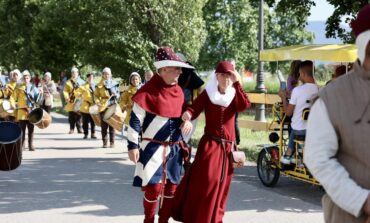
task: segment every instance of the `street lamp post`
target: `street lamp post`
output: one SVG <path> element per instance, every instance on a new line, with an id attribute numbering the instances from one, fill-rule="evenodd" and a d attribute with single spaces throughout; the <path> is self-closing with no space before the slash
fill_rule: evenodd
<path id="1" fill-rule="evenodd" d="M 263 62 L 260 61 L 260 51 L 264 49 L 263 45 L 264 39 L 264 16 L 263 9 L 264 1 L 260 0 L 259 11 L 259 23 L 258 42 L 259 40 L 258 47 L 258 61 L 257 80 L 257 84 L 255 90 L 259 93 L 266 93 L 266 90 L 264 82 L 264 77 Z M 265 104 L 257 104 L 256 109 L 256 113 L 255 120 L 258 121 L 266 121 L 265 116 Z"/>

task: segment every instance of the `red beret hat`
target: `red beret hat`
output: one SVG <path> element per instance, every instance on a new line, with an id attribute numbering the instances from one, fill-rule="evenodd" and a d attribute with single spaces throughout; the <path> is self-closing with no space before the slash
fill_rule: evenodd
<path id="1" fill-rule="evenodd" d="M 215 73 L 224 73 L 229 74 L 231 75 L 230 71 L 233 71 L 234 69 L 234 68 L 233 64 L 228 61 L 220 61 L 217 65 Z"/>
<path id="2" fill-rule="evenodd" d="M 368 4 L 361 9 L 360 10 L 357 15 L 357 18 L 353 21 L 351 23 L 352 30 L 354 34 L 356 37 L 361 34 L 361 33 L 370 29 L 370 4 Z"/>

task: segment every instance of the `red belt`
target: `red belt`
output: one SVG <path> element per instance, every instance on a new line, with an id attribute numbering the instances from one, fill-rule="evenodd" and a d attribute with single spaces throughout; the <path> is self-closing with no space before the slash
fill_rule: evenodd
<path id="1" fill-rule="evenodd" d="M 220 143 L 221 143 L 221 147 L 223 151 L 222 169 L 221 177 L 220 181 L 222 182 L 224 178 L 225 167 L 226 163 L 226 159 L 227 155 L 226 146 L 225 144 L 227 143 L 231 143 L 231 145 L 232 149 L 235 144 L 235 140 L 229 140 L 219 137 L 206 133 L 205 136 L 207 136 L 216 141 Z"/>

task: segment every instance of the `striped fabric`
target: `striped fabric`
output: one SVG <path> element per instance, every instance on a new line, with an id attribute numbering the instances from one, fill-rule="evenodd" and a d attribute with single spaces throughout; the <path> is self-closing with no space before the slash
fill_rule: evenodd
<path id="1" fill-rule="evenodd" d="M 172 141 L 174 142 L 182 139 L 181 132 L 179 128 L 182 122 L 180 118 L 170 118 L 158 116 L 147 112 L 142 108 L 138 104 L 134 103 L 127 134 L 128 142 L 128 150 L 140 148 L 140 156 L 139 161 L 136 166 L 133 185 L 140 187 L 146 186 L 148 184 L 155 184 L 161 182 L 163 171 L 163 163 L 164 149 L 163 145 L 145 140 L 141 141 L 140 138 L 148 138 L 160 141 Z M 166 151 L 167 167 L 167 177 L 173 184 L 178 184 L 180 180 L 182 165 L 182 152 L 178 144 L 167 147 Z"/>

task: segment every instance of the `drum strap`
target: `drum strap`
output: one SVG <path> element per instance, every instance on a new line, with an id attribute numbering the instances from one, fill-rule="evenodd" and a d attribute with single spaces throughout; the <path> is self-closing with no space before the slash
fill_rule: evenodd
<path id="1" fill-rule="evenodd" d="M 162 183 L 161 194 L 160 203 L 160 207 L 162 207 L 163 202 L 164 198 L 164 194 L 166 181 L 167 177 L 166 163 L 167 163 L 166 157 L 167 147 L 177 144 L 179 144 L 183 141 L 182 140 L 173 142 L 171 141 L 162 141 L 154 139 L 148 138 L 142 138 L 142 140 L 144 140 L 156 143 L 163 145 L 164 149 L 163 154 L 163 166 Z"/>
<path id="2" fill-rule="evenodd" d="M 91 85 L 89 85 L 89 90 L 92 96 L 92 100 L 93 104 L 95 104 L 94 91 Z"/>
<path id="3" fill-rule="evenodd" d="M 79 85 L 78 82 L 76 82 L 71 79 L 70 80 L 73 86 L 72 92 L 69 94 L 70 102 L 74 102 L 73 103 L 75 102 L 75 97 L 74 93 L 76 92 L 74 92 L 77 88 L 78 90 Z"/>
<path id="4" fill-rule="evenodd" d="M 76 82 L 71 79 L 72 80 L 70 80 L 73 86 L 74 90 L 76 90 L 79 86 L 78 82 Z"/>
<path id="5" fill-rule="evenodd" d="M 30 92 L 27 92 L 27 85 L 26 88 L 24 91 L 24 92 L 26 96 L 28 101 L 30 101 L 30 102 L 32 105 L 33 108 L 35 104 L 35 100 L 34 100 L 32 95 L 29 94 L 32 92 L 33 92 L 34 88 L 35 87 L 31 86 Z"/>

